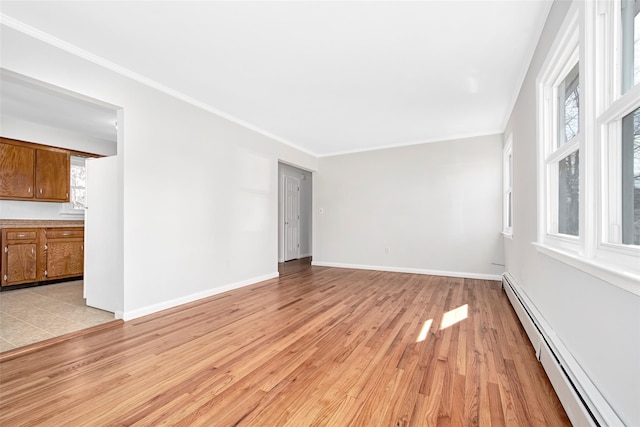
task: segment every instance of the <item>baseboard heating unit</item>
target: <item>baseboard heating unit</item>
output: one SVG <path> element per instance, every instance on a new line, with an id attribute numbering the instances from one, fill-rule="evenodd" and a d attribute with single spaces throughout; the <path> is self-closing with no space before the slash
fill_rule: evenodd
<path id="1" fill-rule="evenodd" d="M 562 343 L 526 295 L 520 288 L 508 272 L 502 275 L 502 285 L 517 315 L 535 350 L 538 359 L 543 366 L 570 420 L 574 426 L 624 426 L 624 424 L 588 377 L 568 350 Z"/>

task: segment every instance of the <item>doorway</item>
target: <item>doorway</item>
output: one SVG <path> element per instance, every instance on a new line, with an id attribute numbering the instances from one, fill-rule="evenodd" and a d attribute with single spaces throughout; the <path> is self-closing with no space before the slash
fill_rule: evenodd
<path id="1" fill-rule="evenodd" d="M 118 121 L 122 123 L 122 110 L 115 106 L 6 70 L 0 70 L 0 94 L 3 100 L 3 108 L 0 117 L 4 136 L 18 140 L 39 143 L 68 150 L 84 158 L 96 156 L 106 159 L 115 158 L 121 135 L 117 128 Z M 87 275 L 87 264 L 85 258 L 84 279 L 69 281 L 22 289 L 3 289 L 1 298 L 4 318 L 13 321 L 3 326 L 3 332 L 18 331 L 13 336 L 0 335 L 0 351 L 16 348 L 60 335 L 76 331 L 114 320 L 114 310 L 98 309 L 87 305 L 84 294 Z M 85 221 L 83 210 L 79 204 L 86 194 L 86 174 L 80 171 L 85 169 L 76 163 L 76 173 L 72 173 L 70 197 L 73 203 L 35 203 L 31 201 L 0 200 L 4 220 L 31 221 L 33 227 L 39 227 L 39 221 Z M 122 293 L 122 289 L 115 287 L 112 280 L 109 287 Z M 85 255 L 87 238 L 85 226 Z"/>
<path id="2" fill-rule="evenodd" d="M 288 261 L 312 257 L 312 173 L 289 164 L 278 163 L 279 185 L 279 195 L 278 224 L 279 240 L 278 262 L 282 263 Z"/>

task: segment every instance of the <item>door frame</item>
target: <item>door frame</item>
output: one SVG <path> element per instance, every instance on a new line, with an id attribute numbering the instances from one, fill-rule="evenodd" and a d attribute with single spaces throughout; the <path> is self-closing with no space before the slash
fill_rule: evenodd
<path id="1" fill-rule="evenodd" d="M 278 209 L 276 222 L 278 239 L 277 246 L 277 262 L 282 263 L 285 259 L 285 229 L 284 219 L 285 197 L 285 188 L 284 177 L 288 176 L 299 179 L 299 185 L 300 189 L 299 198 L 299 213 L 300 217 L 299 228 L 299 257 L 308 257 L 312 256 L 313 210 L 313 184 L 314 172 L 291 163 L 278 159 L 277 168 Z"/>

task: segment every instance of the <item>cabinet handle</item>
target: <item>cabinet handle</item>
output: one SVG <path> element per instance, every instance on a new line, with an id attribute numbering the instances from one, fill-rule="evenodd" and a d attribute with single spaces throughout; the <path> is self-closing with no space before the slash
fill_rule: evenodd
<path id="1" fill-rule="evenodd" d="M 33 255 L 35 251 L 33 247 L 32 249 L 32 253 Z"/>
<path id="2" fill-rule="evenodd" d="M 8 246 L 5 246 L 4 251 L 6 253 L 8 253 Z"/>
<path id="3" fill-rule="evenodd" d="M 31 188 L 29 185 L 28 189 L 28 193 L 31 193 Z"/>
<path id="4" fill-rule="evenodd" d="M 43 192 L 43 190 L 41 187 L 40 189 L 40 194 L 44 193 Z"/>
<path id="5" fill-rule="evenodd" d="M 4 281 L 7 281 L 8 277 L 5 273 L 4 277 Z"/>
<path id="6" fill-rule="evenodd" d="M 17 237 L 24 237 L 27 235 L 23 234 L 18 234 Z"/>

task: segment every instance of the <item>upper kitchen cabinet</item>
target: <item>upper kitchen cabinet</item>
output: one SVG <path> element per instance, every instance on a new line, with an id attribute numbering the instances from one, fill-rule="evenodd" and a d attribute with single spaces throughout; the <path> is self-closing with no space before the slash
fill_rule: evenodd
<path id="1" fill-rule="evenodd" d="M 32 199 L 34 192 L 34 175 L 35 153 L 35 149 L 5 143 L 5 139 L 0 140 L 0 197 L 12 199 Z"/>
<path id="2" fill-rule="evenodd" d="M 41 200 L 69 202 L 70 180 L 70 155 L 68 151 L 50 149 L 50 150 L 37 149 L 36 152 L 35 173 L 36 189 L 36 199 Z"/>
<path id="3" fill-rule="evenodd" d="M 66 150 L 4 138 L 0 138 L 0 199 L 68 202 L 70 187 L 70 152 Z"/>

